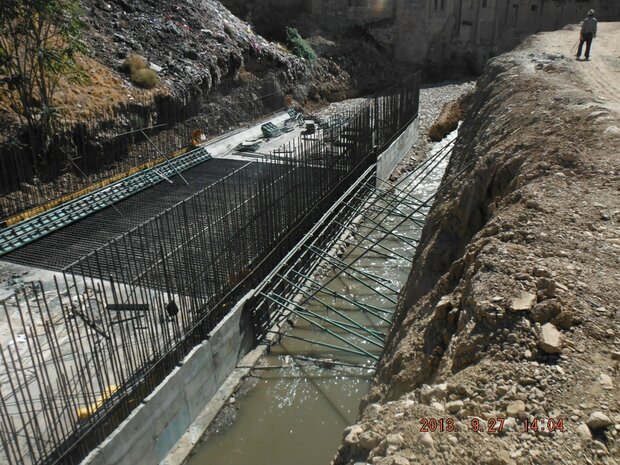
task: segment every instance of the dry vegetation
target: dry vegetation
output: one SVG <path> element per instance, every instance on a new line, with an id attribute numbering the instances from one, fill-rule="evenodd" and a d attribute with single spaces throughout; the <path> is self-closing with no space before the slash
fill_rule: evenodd
<path id="1" fill-rule="evenodd" d="M 106 115 L 121 105 L 131 102 L 141 102 L 148 104 L 156 94 L 167 93 L 167 89 L 162 87 L 155 89 L 144 90 L 131 85 L 124 79 L 121 74 L 105 66 L 96 60 L 88 56 L 80 54 L 76 57 L 76 62 L 83 72 L 80 80 L 61 78 L 54 99 L 54 103 L 58 108 L 62 117 L 68 120 L 81 121 Z M 0 119 L 14 124 L 18 121 L 16 113 L 12 109 L 8 100 L 5 98 L 0 100 Z"/>
<path id="2" fill-rule="evenodd" d="M 152 89 L 160 85 L 160 79 L 156 72 L 150 68 L 147 60 L 143 57 L 136 54 L 130 54 L 125 60 L 122 67 L 124 71 L 128 72 L 133 83 L 138 86 L 145 89 Z"/>

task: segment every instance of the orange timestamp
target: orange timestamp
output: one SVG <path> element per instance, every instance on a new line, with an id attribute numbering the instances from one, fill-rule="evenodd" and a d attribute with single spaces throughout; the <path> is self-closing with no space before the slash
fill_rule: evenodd
<path id="1" fill-rule="evenodd" d="M 527 419 L 523 419 L 523 425 L 526 432 L 552 432 L 557 431 L 564 432 L 564 426 L 562 417 L 557 418 L 543 418 L 539 419 L 535 418 L 531 420 Z"/>
<path id="2" fill-rule="evenodd" d="M 489 418 L 485 421 L 482 421 L 478 418 L 472 418 L 468 422 L 464 421 L 457 423 L 457 419 L 450 417 L 445 418 L 422 418 L 420 421 L 420 432 L 427 432 L 431 433 L 440 432 L 446 432 L 448 433 L 460 431 L 460 428 L 466 428 L 474 432 L 491 433 L 489 434 L 503 433 L 506 419 L 501 417 L 493 418 Z M 524 419 L 522 423 L 525 432 L 547 432 L 564 431 L 563 419 L 560 417 L 557 418 L 536 419 Z"/>

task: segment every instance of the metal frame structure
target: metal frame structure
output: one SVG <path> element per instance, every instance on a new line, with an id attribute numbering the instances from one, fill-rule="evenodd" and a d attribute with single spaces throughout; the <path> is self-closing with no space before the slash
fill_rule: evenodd
<path id="1" fill-rule="evenodd" d="M 417 166 L 415 170 L 395 185 L 380 179 L 378 188 L 373 166 L 344 194 L 332 208 L 280 263 L 254 292 L 254 297 L 248 304 L 253 313 L 256 334 L 262 339 L 274 333 L 281 338 L 300 339 L 312 345 L 325 348 L 331 358 L 344 357 L 344 361 L 350 361 L 351 355 L 364 358 L 364 364 L 374 364 L 379 358 L 396 305 L 401 283 L 358 267 L 360 260 L 371 255 L 398 262 L 407 266 L 411 264 L 417 244 L 415 233 L 420 234 L 428 211 L 436 194 L 432 194 L 422 199 L 418 188 L 429 175 L 446 164 L 453 145 L 450 144 Z M 331 283 L 343 276 L 367 289 L 377 303 L 372 304 L 329 288 Z M 301 337 L 282 330 L 284 321 L 299 320 L 322 338 Z M 405 252 L 400 253 L 386 246 L 386 240 L 396 241 Z M 355 314 L 365 314 L 367 324 L 362 324 Z"/>
<path id="2" fill-rule="evenodd" d="M 260 282 L 343 193 L 376 162 L 377 153 L 390 144 L 418 115 L 419 78 L 418 74 L 370 100 L 368 104 L 335 119 L 311 139 L 302 137 L 262 161 L 252 162 L 75 262 L 54 278 L 53 290 L 40 283 L 27 285 L 13 296 L 0 303 L 3 313 L 0 319 L 6 330 L 0 336 L 0 434 L 5 460 L 10 464 L 76 464 L 97 445 L 152 391 L 196 345 L 205 339 L 241 295 Z"/>

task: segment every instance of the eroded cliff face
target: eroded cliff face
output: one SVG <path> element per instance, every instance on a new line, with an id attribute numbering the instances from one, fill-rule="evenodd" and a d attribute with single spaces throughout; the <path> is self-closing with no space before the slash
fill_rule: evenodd
<path id="1" fill-rule="evenodd" d="M 89 55 L 78 54 L 76 60 L 82 74 L 80 79 L 61 79 L 54 99 L 63 119 L 81 122 L 109 120 L 114 113 L 131 114 L 138 107 L 161 113 L 164 105 L 172 106 L 177 121 L 201 115 L 210 132 L 215 133 L 282 107 L 293 100 L 303 104 L 306 100 L 343 99 L 351 87 L 349 74 L 331 60 L 321 57 L 312 62 L 294 56 L 281 44 L 271 42 L 256 32 L 251 25 L 236 17 L 217 0 L 172 2 L 109 0 L 79 0 L 84 24 L 83 38 Z M 142 56 L 161 80 L 154 89 L 142 89 L 131 81 L 123 63 L 130 54 Z M 0 127 L 19 126 L 19 122 L 12 108 L 0 98 Z"/>
<path id="2" fill-rule="evenodd" d="M 232 90 L 242 88 L 245 92 L 244 101 L 253 100 L 280 91 L 275 102 L 265 101 L 264 105 L 283 106 L 283 95 L 288 95 L 302 103 L 308 98 L 327 98 L 335 92 L 346 92 L 350 84 L 348 74 L 331 61 L 320 57 L 314 63 L 296 57 L 284 47 L 285 40 L 284 25 L 277 44 L 272 37 L 265 38 L 253 25 L 234 15 L 218 0 L 206 0 L 170 3 L 141 0 L 130 2 L 119 0 L 104 2 L 97 0 L 80 0 L 89 27 L 86 36 L 91 49 L 100 61 L 112 69 L 118 69 L 125 57 L 132 53 L 144 56 L 158 71 L 163 85 L 170 93 L 191 94 L 207 102 L 219 92 L 228 97 Z M 229 98 L 230 102 L 217 102 L 218 105 L 235 104 L 235 98 Z M 235 112 L 243 113 L 242 107 Z"/>
<path id="3" fill-rule="evenodd" d="M 372 388 L 362 405 L 360 422 L 346 430 L 335 464 L 362 462 L 385 465 L 414 463 L 455 464 L 604 463 L 618 463 L 608 458 L 620 456 L 620 390 L 617 382 L 620 354 L 620 323 L 617 312 L 620 301 L 620 190 L 619 128 L 620 91 L 611 83 L 620 76 L 612 54 L 620 39 L 619 24 L 603 25 L 610 45 L 600 44 L 598 63 L 581 63 L 565 57 L 571 30 L 535 36 L 519 49 L 491 61 L 478 84 L 473 103 L 459 130 L 459 139 L 435 203 L 429 215 L 407 285 L 402 292 L 389 340 Z M 426 419 L 443 420 L 441 430 L 424 430 Z M 525 420 L 536 420 L 545 427 L 526 432 Z M 485 432 L 473 432 L 475 423 Z M 556 427 L 561 417 L 563 431 Z"/>

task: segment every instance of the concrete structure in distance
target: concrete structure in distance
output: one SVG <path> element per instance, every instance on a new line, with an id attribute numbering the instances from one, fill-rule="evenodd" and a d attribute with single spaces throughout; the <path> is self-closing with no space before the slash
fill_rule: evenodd
<path id="1" fill-rule="evenodd" d="M 398 60 L 425 65 L 457 60 L 466 61 L 478 70 L 487 59 L 510 49 L 526 36 L 536 32 L 560 29 L 568 24 L 581 22 L 590 9 L 595 9 L 598 20 L 620 20 L 620 3 L 616 0 L 397 0 L 395 22 L 395 55 Z"/>

